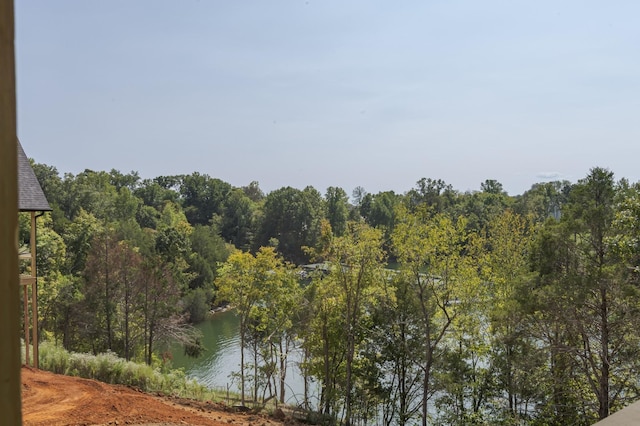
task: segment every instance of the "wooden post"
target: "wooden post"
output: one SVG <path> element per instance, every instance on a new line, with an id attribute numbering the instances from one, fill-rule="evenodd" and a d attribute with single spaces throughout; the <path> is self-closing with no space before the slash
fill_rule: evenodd
<path id="1" fill-rule="evenodd" d="M 23 321 L 24 333 L 25 355 L 25 364 L 30 366 L 30 333 L 29 328 L 30 324 L 29 317 L 29 294 L 27 285 L 20 283 L 23 290 L 22 294 L 23 300 Z"/>
<path id="2" fill-rule="evenodd" d="M 34 368 L 39 368 L 38 347 L 39 344 L 38 339 L 38 323 L 37 300 L 37 281 L 36 279 L 37 275 L 36 242 L 36 212 L 32 210 L 31 215 L 30 249 L 31 257 L 31 275 L 34 279 L 31 285 L 31 304 L 32 302 L 31 311 L 32 330 L 33 360 L 33 364 Z"/>
<path id="3" fill-rule="evenodd" d="M 15 84 L 14 29 L 14 7 L 13 0 L 0 0 L 0 295 L 0 369 L 0 410 L 3 425 L 21 425 L 21 411 L 20 358 L 19 340 L 20 328 L 19 289 L 17 235 L 18 226 L 17 173 L 16 93 Z"/>

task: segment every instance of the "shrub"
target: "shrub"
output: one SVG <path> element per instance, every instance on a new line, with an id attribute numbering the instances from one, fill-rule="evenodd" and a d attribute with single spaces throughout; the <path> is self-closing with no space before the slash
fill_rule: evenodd
<path id="1" fill-rule="evenodd" d="M 196 399 L 217 399 L 214 392 L 192 379 L 187 378 L 183 370 L 174 370 L 164 373 L 159 370 L 147 365 L 124 360 L 112 352 L 108 352 L 96 355 L 77 353 L 69 353 L 64 349 L 49 342 L 41 342 L 40 347 L 39 368 L 59 374 L 63 374 L 97 380 L 113 384 L 118 384 L 135 387 L 147 392 L 159 392 L 164 394 Z"/>

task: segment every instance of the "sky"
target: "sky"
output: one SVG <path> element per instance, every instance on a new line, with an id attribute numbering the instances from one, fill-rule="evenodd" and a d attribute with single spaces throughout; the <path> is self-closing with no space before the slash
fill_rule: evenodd
<path id="1" fill-rule="evenodd" d="M 144 178 L 199 172 L 240 187 L 257 180 L 265 193 L 286 186 L 302 189 L 310 184 L 323 194 L 330 185 L 343 188 L 349 195 L 357 185 L 372 193 L 391 190 L 404 194 L 421 178 L 442 179 L 459 191 L 478 190 L 485 179 L 497 179 L 510 195 L 519 195 L 538 182 L 583 179 L 592 167 L 604 167 L 634 183 L 640 180 L 640 1 L 543 0 L 294 0 L 108 0 L 26 0 L 15 2 L 18 134 L 27 155 L 64 173 L 76 174 L 86 169 L 136 171 Z"/>

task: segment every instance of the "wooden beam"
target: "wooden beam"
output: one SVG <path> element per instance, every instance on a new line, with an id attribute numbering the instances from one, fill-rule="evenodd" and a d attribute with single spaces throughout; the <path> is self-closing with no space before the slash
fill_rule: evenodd
<path id="1" fill-rule="evenodd" d="M 23 320 L 24 334 L 25 356 L 25 364 L 30 366 L 30 342 L 29 323 L 30 325 L 29 316 L 29 293 L 27 285 L 23 285 L 23 292 L 22 296 L 23 300 Z"/>
<path id="2" fill-rule="evenodd" d="M 35 284 L 36 280 L 36 277 L 32 277 L 31 275 L 20 275 L 20 284 L 23 286 L 29 286 Z"/>
<path id="3" fill-rule="evenodd" d="M 22 424 L 21 403 L 19 329 L 19 290 L 17 237 L 18 223 L 17 212 L 18 208 L 17 193 L 17 147 L 16 114 L 15 60 L 14 47 L 14 0 L 0 0 L 0 295 L 0 369 L 0 411 L 2 418 L 2 424 L 13 425 Z"/>
<path id="4" fill-rule="evenodd" d="M 37 225 L 36 220 L 36 212 L 32 210 L 31 215 L 30 249 L 31 253 L 31 275 L 34 279 L 31 289 L 32 289 L 32 297 L 31 301 L 32 305 L 31 310 L 32 332 L 33 358 L 33 364 L 34 368 L 39 368 L 39 354 L 38 347 L 39 343 L 38 338 L 38 325 L 37 290 L 37 273 L 36 250 L 37 244 L 36 237 L 37 239 L 36 228 Z"/>

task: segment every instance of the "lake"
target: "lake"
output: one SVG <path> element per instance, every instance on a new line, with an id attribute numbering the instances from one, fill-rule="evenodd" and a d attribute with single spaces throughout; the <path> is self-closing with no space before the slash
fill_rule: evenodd
<path id="1" fill-rule="evenodd" d="M 239 391 L 239 383 L 231 378 L 232 373 L 239 372 L 240 356 L 239 320 L 232 309 L 231 311 L 217 313 L 210 318 L 196 326 L 202 333 L 203 337 L 202 342 L 205 349 L 199 358 L 192 358 L 185 355 L 182 347 L 177 345 L 172 348 L 173 368 L 182 368 L 189 377 L 210 388 L 227 390 Z M 300 353 L 290 355 L 286 384 L 287 386 L 286 399 L 287 404 L 296 405 L 303 400 L 304 390 L 304 382 L 297 365 L 300 359 Z M 245 356 L 250 363 L 250 352 L 245 349 Z M 317 387 L 313 392 L 313 385 L 310 395 L 318 395 Z"/>

